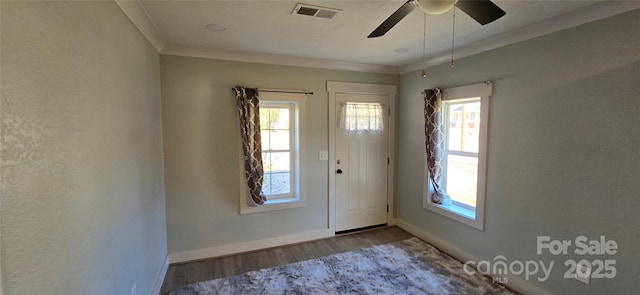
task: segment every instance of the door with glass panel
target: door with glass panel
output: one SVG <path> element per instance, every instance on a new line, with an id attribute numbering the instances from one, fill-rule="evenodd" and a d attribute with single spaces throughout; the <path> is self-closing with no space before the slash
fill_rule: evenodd
<path id="1" fill-rule="evenodd" d="M 378 95 L 338 94 L 336 96 L 336 142 L 335 184 L 336 194 L 336 231 L 341 231 L 383 224 L 387 223 L 387 185 L 388 153 L 388 97 Z"/>

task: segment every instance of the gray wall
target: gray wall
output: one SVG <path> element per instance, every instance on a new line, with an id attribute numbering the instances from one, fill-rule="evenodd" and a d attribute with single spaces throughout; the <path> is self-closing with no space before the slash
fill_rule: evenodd
<path id="1" fill-rule="evenodd" d="M 400 83 L 397 178 L 397 216 L 427 233 L 434 238 L 446 241 L 471 256 L 491 260 L 497 255 L 505 255 L 510 260 L 555 260 L 554 269 L 548 282 L 529 281 L 542 289 L 558 294 L 627 294 L 639 288 L 640 219 L 636 215 L 640 206 L 640 73 L 640 10 L 459 60 L 454 69 L 445 64 L 428 69 L 429 76 L 425 79 L 415 72 L 402 75 Z M 422 208 L 424 136 L 421 91 L 426 88 L 463 86 L 490 79 L 494 81 L 494 94 L 491 100 L 488 152 L 486 227 L 484 231 L 479 231 Z M 574 239 L 581 234 L 596 239 L 600 234 L 618 242 L 619 252 L 614 256 L 536 256 L 536 239 L 537 235 L 548 235 L 555 239 Z M 617 259 L 617 277 L 611 280 L 593 280 L 590 286 L 562 277 L 565 270 L 564 260 L 569 258 Z"/>
<path id="2" fill-rule="evenodd" d="M 328 149 L 327 95 L 324 88 L 327 80 L 401 85 L 398 103 L 397 217 L 483 260 L 504 254 L 511 260 L 557 260 L 549 282 L 531 282 L 555 294 L 622 294 L 638 288 L 639 219 L 633 215 L 640 206 L 640 168 L 639 83 L 640 71 L 640 15 L 638 11 L 459 60 L 454 70 L 445 65 L 431 68 L 427 79 L 420 78 L 417 72 L 400 76 L 324 70 L 169 56 L 159 56 L 113 2 L 1 2 L 1 111 L 1 257 L 5 294 L 128 294 L 135 283 L 139 294 L 147 294 L 168 250 L 173 253 L 297 233 L 327 227 L 327 162 L 317 161 L 317 152 Z M 490 117 L 486 230 L 478 231 L 421 208 L 423 142 L 421 89 L 433 87 L 452 87 L 488 80 L 495 80 Z M 237 118 L 231 86 L 314 90 L 307 103 L 307 207 L 246 215 L 238 215 L 239 158 Z M 548 235 L 558 239 L 604 235 L 619 242 L 616 279 L 594 281 L 590 287 L 562 277 L 564 258 L 535 255 L 535 236 Z M 162 148 L 164 139 L 167 199 L 166 230 Z M 162 112 L 160 102 L 160 78 L 162 82 Z"/>
<path id="3" fill-rule="evenodd" d="M 326 90 L 326 80 L 388 84 L 397 84 L 398 76 L 352 72 L 312 69 L 161 55 L 163 122 L 164 138 L 168 244 L 170 253 L 201 249 L 216 246 L 293 234 L 311 230 L 327 228 L 328 220 L 328 162 L 318 160 L 318 151 L 328 150 L 328 96 Z M 239 164 L 239 129 L 234 94 L 230 89 L 236 85 L 262 88 L 307 90 L 316 93 L 308 96 L 306 107 L 306 165 L 307 207 L 244 215 L 239 215 L 239 193 L 240 189 Z"/>
<path id="4" fill-rule="evenodd" d="M 26 2 L 1 1 L 1 16 L 1 88 L 2 200 L 2 271 L 5 295 L 44 294 L 130 294 L 133 284 L 137 284 L 137 294 L 149 294 L 167 252 L 163 176 L 159 56 L 113 1 Z"/>

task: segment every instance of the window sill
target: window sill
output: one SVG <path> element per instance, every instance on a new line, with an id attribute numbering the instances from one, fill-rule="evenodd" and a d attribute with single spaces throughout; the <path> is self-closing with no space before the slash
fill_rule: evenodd
<path id="1" fill-rule="evenodd" d="M 479 230 L 484 230 L 484 223 L 480 220 L 476 219 L 476 210 L 468 208 L 454 204 L 445 205 L 437 204 L 430 202 L 425 202 L 424 208 L 459 222 L 470 226 Z"/>
<path id="2" fill-rule="evenodd" d="M 476 213 L 474 209 L 471 209 L 453 204 L 446 205 L 436 204 L 432 204 L 435 206 L 439 207 L 443 209 L 471 220 L 475 220 L 475 217 Z"/>

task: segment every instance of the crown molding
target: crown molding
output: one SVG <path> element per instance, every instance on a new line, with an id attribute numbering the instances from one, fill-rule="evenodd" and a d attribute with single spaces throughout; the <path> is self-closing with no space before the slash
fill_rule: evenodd
<path id="1" fill-rule="evenodd" d="M 159 33 L 155 25 L 151 20 L 147 12 L 138 0 L 114 0 L 115 2 L 130 20 L 157 51 L 160 53 L 165 44 L 165 43 L 162 37 Z"/>
<path id="2" fill-rule="evenodd" d="M 483 52 L 517 43 L 555 32 L 613 16 L 640 8 L 640 1 L 605 1 L 574 11 L 559 15 L 531 25 L 502 34 L 456 49 L 456 58 L 460 59 L 466 57 Z M 449 62 L 451 57 L 449 52 L 433 56 L 428 60 L 425 66 L 429 67 Z M 422 69 L 422 62 L 417 60 L 398 68 L 401 75 Z"/>
<path id="3" fill-rule="evenodd" d="M 174 45 L 166 43 L 142 5 L 136 0 L 114 0 L 124 13 L 159 53 L 167 55 L 172 55 L 247 62 L 313 68 L 390 74 L 404 74 L 422 69 L 422 63 L 419 59 L 402 66 L 393 66 L 358 63 L 294 56 L 244 52 Z M 456 49 L 456 58 L 462 58 L 501 47 L 506 46 L 555 32 L 613 16 L 640 8 L 640 1 L 605 1 L 574 11 L 553 17 L 543 21 L 471 44 L 467 46 Z M 425 66 L 429 67 L 445 63 L 450 60 L 450 54 L 446 52 L 429 57 Z"/>
<path id="4" fill-rule="evenodd" d="M 279 65 L 302 67 L 323 69 L 353 71 L 375 73 L 399 75 L 398 67 L 392 66 L 378 65 L 338 61 L 294 56 L 268 54 L 244 52 L 194 47 L 182 46 L 168 44 L 162 49 L 161 54 L 204 58 L 256 63 Z"/>
<path id="5" fill-rule="evenodd" d="M 124 13 L 159 53 L 167 55 L 172 55 L 226 60 L 279 65 L 338 70 L 391 74 L 395 75 L 399 74 L 398 67 L 381 65 L 337 61 L 331 60 L 279 55 L 231 51 L 225 50 L 202 48 L 167 44 L 159 33 L 147 12 L 138 0 L 114 0 Z"/>

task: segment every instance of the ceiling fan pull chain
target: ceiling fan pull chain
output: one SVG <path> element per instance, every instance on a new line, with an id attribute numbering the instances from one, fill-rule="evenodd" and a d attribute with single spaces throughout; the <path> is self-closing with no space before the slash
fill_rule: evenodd
<path id="1" fill-rule="evenodd" d="M 456 7 L 454 4 L 453 9 L 452 33 L 451 58 L 451 62 L 450 66 L 453 67 L 454 67 L 454 49 L 455 31 L 455 17 Z"/>
<path id="2" fill-rule="evenodd" d="M 425 57 L 426 43 L 426 13 L 424 14 L 423 31 L 423 44 L 422 63 L 422 70 L 421 75 L 423 78 L 426 77 Z"/>

